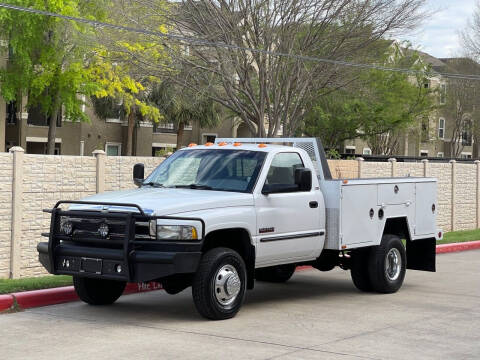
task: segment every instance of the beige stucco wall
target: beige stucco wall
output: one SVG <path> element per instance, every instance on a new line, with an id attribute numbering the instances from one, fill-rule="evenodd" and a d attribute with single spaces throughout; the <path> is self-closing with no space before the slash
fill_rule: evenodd
<path id="1" fill-rule="evenodd" d="M 134 188 L 132 180 L 132 166 L 140 162 L 145 164 L 146 176 L 164 159 L 149 157 L 107 157 L 101 151 L 97 158 L 93 156 L 53 156 L 20 154 L 14 169 L 14 158 L 12 153 L 0 153 L 0 200 L 3 205 L 0 210 L 0 278 L 6 278 L 15 269 L 13 276 L 18 277 L 37 276 L 46 273 L 37 261 L 36 244 L 43 240 L 40 234 L 48 231 L 50 218 L 49 214 L 43 213 L 41 209 L 53 207 L 57 200 L 69 200 L 80 199 L 95 192 L 100 181 L 105 191 Z M 329 160 L 329 165 L 334 178 L 357 178 L 359 174 L 363 177 L 389 177 L 393 173 L 397 176 L 422 176 L 426 175 L 438 178 L 438 225 L 446 231 L 476 228 L 480 198 L 478 183 L 480 171 L 480 164 L 448 163 L 397 163 L 393 161 L 378 163 L 367 162 L 359 160 Z M 20 180 L 15 186 L 12 180 L 15 173 Z M 452 185 L 452 170 L 456 179 Z M 17 213 L 12 217 L 13 208 L 17 209 Z M 453 199 L 455 207 L 451 206 Z"/>

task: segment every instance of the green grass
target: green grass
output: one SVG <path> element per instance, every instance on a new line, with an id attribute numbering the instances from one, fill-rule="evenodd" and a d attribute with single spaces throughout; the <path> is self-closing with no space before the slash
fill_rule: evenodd
<path id="1" fill-rule="evenodd" d="M 60 276 L 48 276 L 31 278 L 13 279 L 0 279 L 0 294 L 4 294 L 8 293 L 49 288 L 59 287 L 72 285 L 72 277 L 59 275 Z"/>
<path id="2" fill-rule="evenodd" d="M 480 240 L 480 229 L 476 229 L 474 230 L 458 231 L 445 233 L 444 236 L 443 240 L 437 242 L 437 244 L 447 244 L 451 243 L 464 242 Z"/>

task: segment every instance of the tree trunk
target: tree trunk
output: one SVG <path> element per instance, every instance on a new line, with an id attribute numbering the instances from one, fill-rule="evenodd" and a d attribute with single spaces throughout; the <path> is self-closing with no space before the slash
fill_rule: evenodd
<path id="1" fill-rule="evenodd" d="M 58 93 L 55 96 L 54 105 L 52 113 L 49 121 L 49 125 L 47 145 L 47 154 L 52 155 L 56 154 L 55 153 L 55 141 L 56 137 L 57 119 L 58 118 L 61 105 L 60 102 L 60 97 Z"/>
<path id="2" fill-rule="evenodd" d="M 127 139 L 125 155 L 128 156 L 132 156 L 133 154 L 133 139 L 135 124 L 135 111 L 132 107 L 128 116 L 127 137 Z"/>
<path id="3" fill-rule="evenodd" d="M 182 147 L 183 143 L 183 139 L 185 124 L 184 122 L 180 122 L 178 125 L 177 134 L 177 149 L 175 150 L 178 150 Z"/>

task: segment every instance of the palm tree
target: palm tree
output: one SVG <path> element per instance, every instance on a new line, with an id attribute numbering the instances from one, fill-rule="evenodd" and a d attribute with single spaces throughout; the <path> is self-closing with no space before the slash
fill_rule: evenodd
<path id="1" fill-rule="evenodd" d="M 175 124 L 177 131 L 177 149 L 180 149 L 183 143 L 183 138 L 185 126 L 195 123 L 202 128 L 217 126 L 220 122 L 220 117 L 221 109 L 219 105 L 208 97 L 198 93 L 196 94 L 170 81 L 166 80 L 155 87 L 150 95 L 150 101 L 155 104 L 163 115 L 165 122 Z"/>

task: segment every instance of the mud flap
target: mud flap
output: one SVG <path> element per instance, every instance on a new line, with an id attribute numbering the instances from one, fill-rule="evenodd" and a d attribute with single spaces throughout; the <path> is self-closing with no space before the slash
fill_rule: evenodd
<path id="1" fill-rule="evenodd" d="M 411 241 L 407 241 L 406 247 L 407 259 L 407 269 L 425 271 L 436 272 L 436 238 L 430 238 L 426 239 Z"/>

